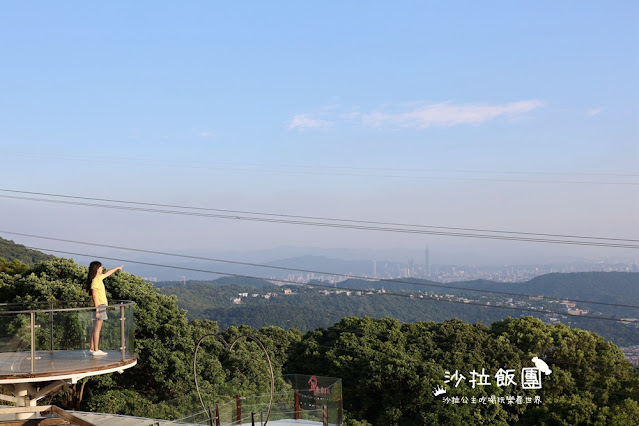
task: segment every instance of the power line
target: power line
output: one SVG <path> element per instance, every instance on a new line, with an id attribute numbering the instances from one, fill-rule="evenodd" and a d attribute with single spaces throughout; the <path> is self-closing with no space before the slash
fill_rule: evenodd
<path id="1" fill-rule="evenodd" d="M 186 270 L 190 271 L 208 273 L 225 276 L 230 276 L 258 280 L 277 282 L 299 286 L 314 287 L 330 289 L 338 289 L 356 292 L 362 290 L 358 289 L 319 284 L 317 283 L 301 283 L 290 280 L 271 278 L 224 272 L 202 269 L 160 264 L 117 258 L 81 253 L 45 248 L 33 247 L 26 247 L 35 250 L 53 252 L 93 258 L 99 258 L 122 262 L 139 264 L 170 269 Z M 529 308 L 489 305 L 476 302 L 466 302 L 443 299 L 427 296 L 415 298 L 412 295 L 388 292 L 377 294 L 408 298 L 416 300 L 430 300 L 456 304 L 473 305 L 488 308 L 495 308 L 519 311 L 533 312 L 537 314 L 553 314 L 563 316 L 569 316 L 581 318 L 587 318 L 624 323 L 628 322 L 622 319 L 589 315 L 579 315 L 549 310 L 542 310 Z"/>
<path id="2" fill-rule="evenodd" d="M 244 163 L 230 162 L 216 162 L 177 160 L 159 160 L 153 159 L 112 157 L 109 161 L 113 163 L 146 165 L 156 167 L 166 167 L 196 169 L 225 170 L 244 172 L 251 172 L 285 174 L 335 176 L 367 177 L 419 179 L 470 181 L 510 182 L 533 183 L 550 183 L 604 185 L 639 185 L 637 182 L 574 181 L 558 180 L 542 180 L 520 179 L 448 177 L 442 176 L 416 176 L 409 174 L 383 174 L 344 172 L 325 172 L 313 171 L 319 169 L 326 170 L 369 171 L 415 173 L 469 173 L 498 175 L 502 174 L 509 175 L 567 176 L 618 177 L 626 177 L 633 178 L 639 176 L 635 174 L 610 173 L 560 172 L 539 172 L 509 171 L 434 169 L 423 169 L 343 166 L 288 164 Z M 84 161 L 93 162 L 95 157 L 75 156 L 67 156 L 20 153 L 9 153 L 8 155 L 24 156 L 38 158 L 74 161 Z M 251 167 L 274 167 L 277 169 L 257 169 Z M 292 170 L 296 168 L 303 170 Z M 284 171 L 277 168 L 284 168 Z"/>
<path id="3" fill-rule="evenodd" d="M 546 172 L 524 171 L 506 171 L 474 170 L 452 169 L 420 169 L 408 168 L 374 167 L 338 166 L 315 164 L 275 164 L 248 162 L 228 162 L 212 161 L 190 160 L 177 160 L 173 159 L 167 160 L 147 158 L 127 158 L 119 156 L 115 157 L 99 156 L 109 161 L 113 160 L 136 161 L 141 162 L 146 161 L 163 165 L 163 163 L 187 164 L 228 165 L 253 166 L 289 167 L 306 168 L 338 169 L 361 170 L 380 170 L 403 171 L 435 172 L 472 173 L 501 174 L 528 174 L 551 175 L 570 175 L 593 176 L 608 176 L 639 177 L 639 174 L 610 173 L 598 172 Z M 37 153 L 13 152 L 5 152 L 6 155 L 27 156 L 39 158 L 52 159 L 91 161 L 95 161 L 95 156 L 68 156 L 52 155 Z"/>
<path id="4" fill-rule="evenodd" d="M 639 240 L 555 234 L 539 234 L 523 232 L 496 230 L 484 230 L 483 232 L 510 234 L 514 235 L 499 235 L 430 230 L 426 229 L 412 229 L 404 227 L 393 227 L 393 222 L 377 222 L 315 217 L 307 217 L 317 220 L 324 220 L 328 222 L 322 222 L 303 220 L 292 220 L 296 218 L 304 218 L 304 216 L 280 215 L 257 212 L 244 212 L 228 210 L 181 206 L 174 206 L 150 203 L 80 197 L 57 194 L 37 193 L 4 189 L 0 189 L 1 192 L 23 193 L 56 197 L 100 201 L 112 203 L 122 203 L 128 205 L 106 204 L 39 198 L 4 195 L 0 195 L 3 198 L 71 205 L 157 213 L 190 216 L 216 218 L 307 226 L 362 230 L 414 234 L 447 236 L 512 241 L 533 242 L 602 247 L 639 249 L 639 245 L 622 242 L 639 242 Z M 234 214 L 206 213 L 198 211 L 171 210 L 137 206 L 164 206 L 192 210 L 204 210 L 224 212 L 238 212 Z M 424 225 L 395 224 L 397 226 L 407 226 L 417 228 L 450 229 L 469 230 L 475 232 L 481 232 L 472 228 L 439 227 Z M 238 214 L 266 215 L 278 217 L 242 216 Z M 390 227 L 372 226 L 376 223 L 392 225 Z M 581 240 L 599 240 L 597 241 L 579 241 Z M 530 235 L 529 237 L 515 235 Z M 335 223 L 341 221 L 346 223 Z"/>
<path id="5" fill-rule="evenodd" d="M 68 195 L 14 190 L 0 188 L 0 192 L 5 192 L 35 195 L 86 200 L 148 206 L 177 208 L 190 210 L 203 211 L 211 211 L 229 213 L 247 214 L 274 217 L 330 221 L 367 224 L 411 227 L 420 228 L 438 229 L 479 232 L 485 232 L 507 234 L 571 238 L 634 242 L 639 242 L 639 239 L 627 239 L 591 236 L 572 235 L 548 233 L 537 233 L 521 231 L 495 230 L 476 228 L 440 226 L 378 221 L 349 219 L 341 218 L 297 215 L 239 210 L 177 205 L 158 203 L 142 202 L 123 200 L 75 196 Z"/>
<path id="6" fill-rule="evenodd" d="M 182 267 L 144 262 L 100 256 L 57 250 L 43 248 L 29 247 L 36 250 L 49 251 L 62 253 L 96 258 L 97 257 L 111 260 L 175 269 L 203 272 L 219 275 L 233 276 L 235 277 L 280 282 L 288 284 L 300 285 L 300 283 L 288 280 L 276 279 L 237 274 L 193 268 Z M 626 321 L 614 318 L 583 315 L 577 315 L 547 310 L 540 310 L 528 308 L 518 308 L 490 305 L 486 305 L 478 303 L 445 300 L 428 297 L 424 297 L 424 299 L 450 303 L 477 305 L 483 307 L 508 309 L 512 310 L 533 312 L 537 314 L 553 314 L 577 317 L 612 321 L 625 323 Z M 389 337 L 385 334 L 381 333 L 372 333 L 355 330 L 346 329 L 338 331 L 341 334 L 347 332 L 353 332 L 363 335 L 374 335 L 378 337 Z M 355 291 L 360 291 L 356 289 L 317 284 L 301 284 L 310 287 L 314 287 Z M 405 295 L 396 293 L 376 293 L 382 295 L 413 298 L 409 295 Z M 567 364 L 578 364 L 565 362 L 559 360 L 547 358 L 556 362 Z M 448 346 L 453 347 L 453 345 L 439 342 L 437 346 Z M 331 348 L 333 349 L 350 351 L 342 348 Z M 599 302 L 589 302 L 593 304 Z M 617 305 L 621 307 L 627 305 Z M 410 284 L 415 283 L 406 282 Z"/>
<path id="7" fill-rule="evenodd" d="M 0 233 L 56 241 L 122 250 L 144 253 L 163 255 L 173 257 L 210 261 L 222 263 L 290 271 L 336 276 L 352 279 L 357 279 L 376 282 L 386 282 L 398 284 L 407 284 L 417 286 L 460 290 L 483 293 L 522 297 L 531 297 L 542 298 L 548 300 L 556 300 L 580 303 L 593 304 L 616 307 L 634 308 L 639 309 L 639 306 L 595 301 L 570 299 L 566 298 L 541 295 L 534 295 L 522 293 L 477 289 L 453 286 L 442 284 L 419 283 L 411 281 L 388 279 L 381 279 L 355 275 L 288 267 L 236 261 L 231 260 L 198 256 L 178 254 L 144 249 L 119 246 L 73 240 L 0 230 Z"/>

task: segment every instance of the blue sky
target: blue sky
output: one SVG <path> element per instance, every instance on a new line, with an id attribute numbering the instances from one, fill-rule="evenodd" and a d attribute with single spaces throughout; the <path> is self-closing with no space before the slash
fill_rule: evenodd
<path id="1" fill-rule="evenodd" d="M 638 238 L 639 137 L 639 7 L 636 2 L 316 2 L 176 3 L 148 1 L 93 4 L 78 2 L 39 3 L 0 2 L 1 55 L 0 138 L 2 188 L 255 211 L 523 231 Z M 519 243 L 515 244 L 345 231 L 107 211 L 0 198 L 0 217 L 6 230 L 134 246 L 179 250 L 265 249 L 285 245 L 328 247 L 419 248 L 430 243 L 434 263 L 438 247 L 450 253 L 476 250 L 493 253 L 495 264 L 507 253 L 525 260 L 538 255 L 597 258 L 620 256 L 637 260 L 636 250 L 577 248 Z M 34 240 L 13 239 L 35 245 Z"/>

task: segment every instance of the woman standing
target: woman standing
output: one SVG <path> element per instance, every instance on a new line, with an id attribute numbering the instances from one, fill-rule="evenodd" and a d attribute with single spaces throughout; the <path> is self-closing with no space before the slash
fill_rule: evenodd
<path id="1" fill-rule="evenodd" d="M 90 354 L 94 356 L 103 356 L 108 353 L 99 349 L 100 333 L 103 321 L 108 319 L 106 309 L 108 303 L 103 280 L 118 270 L 122 270 L 123 266 L 111 269 L 102 274 L 103 269 L 102 264 L 98 261 L 92 261 L 89 267 L 88 277 L 86 283 L 86 288 L 89 294 L 92 298 L 93 304 L 96 309 L 93 315 L 93 325 L 90 338 Z"/>

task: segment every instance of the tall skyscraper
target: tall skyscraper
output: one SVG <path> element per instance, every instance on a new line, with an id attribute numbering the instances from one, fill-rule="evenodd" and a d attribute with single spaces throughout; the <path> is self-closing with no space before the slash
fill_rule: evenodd
<path id="1" fill-rule="evenodd" d="M 377 260 L 373 260 L 372 262 L 373 272 L 372 270 L 373 276 L 373 278 L 377 278 L 376 261 Z"/>
<path id="2" fill-rule="evenodd" d="M 425 252 L 425 262 L 424 273 L 425 273 L 427 277 L 431 275 L 430 264 L 429 252 L 429 248 L 427 245 Z"/>

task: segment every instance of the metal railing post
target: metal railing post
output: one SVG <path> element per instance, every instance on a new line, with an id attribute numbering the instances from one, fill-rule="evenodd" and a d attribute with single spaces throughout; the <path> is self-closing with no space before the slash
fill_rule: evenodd
<path id="1" fill-rule="evenodd" d="M 31 310 L 30 315 L 30 329 L 31 337 L 30 335 L 31 353 L 31 374 L 35 373 L 35 340 L 36 342 L 35 335 L 35 312 Z"/>
<path id="2" fill-rule="evenodd" d="M 125 341 L 125 309 L 123 304 L 121 302 L 120 306 L 120 310 L 121 318 L 120 317 L 121 325 L 121 360 L 125 362 L 125 348 L 126 350 Z"/>
<path id="3" fill-rule="evenodd" d="M 299 420 L 300 418 L 300 400 L 299 391 L 297 388 L 295 391 L 295 420 Z"/>
<path id="4" fill-rule="evenodd" d="M 49 303 L 50 307 L 50 351 L 53 351 L 53 302 L 51 302 Z"/>

